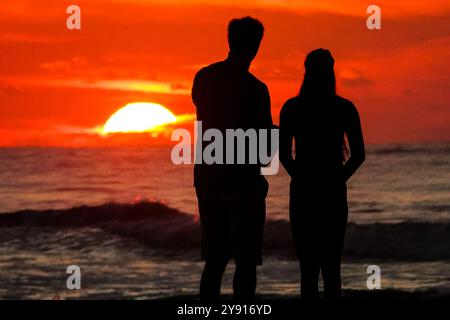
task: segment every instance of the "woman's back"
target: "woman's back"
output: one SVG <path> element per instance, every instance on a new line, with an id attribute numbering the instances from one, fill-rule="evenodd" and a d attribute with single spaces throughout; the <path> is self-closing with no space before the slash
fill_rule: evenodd
<path id="1" fill-rule="evenodd" d="M 300 97 L 296 97 L 291 99 L 286 102 L 282 109 L 280 119 L 280 127 L 283 132 L 288 132 L 295 139 L 295 159 L 293 163 L 295 174 L 292 178 L 300 178 L 304 179 L 313 178 L 322 180 L 325 179 L 329 180 L 342 179 L 344 158 L 344 137 L 350 126 L 355 120 L 357 113 L 356 109 L 350 101 L 336 95 L 335 97 L 327 99 L 307 99 Z"/>
<path id="2" fill-rule="evenodd" d="M 340 264 L 348 214 L 346 182 L 362 163 L 365 157 L 364 144 L 358 112 L 351 102 L 336 95 L 334 68 L 334 60 L 328 50 L 318 49 L 309 53 L 305 61 L 305 75 L 298 97 L 288 100 L 282 108 L 280 116 L 280 139 L 279 150 L 280 160 L 292 179 L 290 191 L 289 211 L 294 241 L 301 267 L 301 296 L 306 299 L 317 299 L 319 274 L 322 271 L 325 298 L 338 299 L 341 295 Z M 344 164 L 344 138 L 348 140 L 350 155 Z M 293 139 L 295 143 L 295 159 L 292 154 Z"/>

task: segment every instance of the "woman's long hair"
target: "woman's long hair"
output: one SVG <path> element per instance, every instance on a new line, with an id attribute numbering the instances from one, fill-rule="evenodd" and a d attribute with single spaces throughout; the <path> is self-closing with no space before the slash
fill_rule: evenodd
<path id="1" fill-rule="evenodd" d="M 333 100 L 336 96 L 336 82 L 334 70 L 334 60 L 329 50 L 323 49 L 316 49 L 309 53 L 304 63 L 305 70 L 304 79 L 299 92 L 299 97 L 307 101 L 320 101 L 324 102 Z M 345 163 L 348 159 L 350 155 L 350 152 L 347 139 L 344 136 L 343 145 L 343 162 Z"/>
<path id="2" fill-rule="evenodd" d="M 329 50 L 323 49 L 316 49 L 308 54 L 304 63 L 305 71 L 303 82 L 300 89 L 299 95 L 301 98 L 318 100 L 334 98 L 336 95 L 336 83 L 334 69 L 334 60 Z"/>

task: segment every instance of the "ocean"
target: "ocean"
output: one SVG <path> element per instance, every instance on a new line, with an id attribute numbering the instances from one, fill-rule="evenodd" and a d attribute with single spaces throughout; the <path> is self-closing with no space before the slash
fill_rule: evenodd
<path id="1" fill-rule="evenodd" d="M 0 148 L 0 298 L 30 298 L 34 299 L 71 298 L 126 298 L 147 299 L 196 294 L 202 265 L 198 249 L 199 235 L 197 209 L 191 165 L 174 165 L 170 160 L 170 147 L 146 147 L 142 148 Z M 408 291 L 450 292 L 450 143 L 430 143 L 426 144 L 402 144 L 368 145 L 366 163 L 348 183 L 349 223 L 346 238 L 342 271 L 344 290 L 367 290 L 367 267 L 374 264 L 381 268 L 381 288 Z M 265 229 L 264 264 L 259 270 L 258 294 L 296 295 L 299 291 L 298 265 L 293 254 L 288 221 L 288 199 L 289 179 L 284 169 L 276 175 L 268 177 L 270 187 L 267 199 L 267 221 Z M 82 276 L 82 290 L 68 290 L 66 286 L 68 265 L 79 265 Z M 233 264 L 229 266 L 224 281 L 223 293 L 230 293 Z"/>

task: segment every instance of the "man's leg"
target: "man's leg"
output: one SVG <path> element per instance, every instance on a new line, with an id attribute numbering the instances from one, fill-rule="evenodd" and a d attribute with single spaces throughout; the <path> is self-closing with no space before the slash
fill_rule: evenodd
<path id="1" fill-rule="evenodd" d="M 224 209 L 224 205 L 222 199 L 221 191 L 210 188 L 196 188 L 200 217 L 202 236 L 202 258 L 206 260 L 200 283 L 200 300 L 208 302 L 217 302 L 220 297 L 220 292 L 222 277 L 229 259 L 229 249 L 227 248 L 228 230 L 228 223 Z"/>
<path id="2" fill-rule="evenodd" d="M 257 278 L 256 277 L 256 264 L 252 263 L 236 263 L 236 267 L 233 284 L 234 295 L 233 296 L 235 300 L 240 301 L 250 301 L 254 300 L 255 295 Z"/>
<path id="3" fill-rule="evenodd" d="M 233 245 L 233 251 L 236 267 L 233 284 L 234 294 L 234 299 L 241 301 L 250 301 L 254 299 L 255 295 L 257 279 L 257 265 L 262 263 L 262 241 L 265 216 L 265 198 L 267 193 L 268 187 L 266 180 L 262 177 L 258 177 L 254 182 L 249 184 L 248 187 L 237 190 L 233 190 L 229 195 L 230 199 L 233 204 L 230 214 L 231 222 L 231 237 Z"/>
<path id="4" fill-rule="evenodd" d="M 200 300 L 204 302 L 214 303 L 219 301 L 220 295 L 221 282 L 227 263 L 227 259 L 207 259 L 204 267 L 201 279 L 200 288 Z"/>
<path id="5" fill-rule="evenodd" d="M 256 287 L 256 278 L 257 252 L 258 248 L 257 244 L 258 238 L 257 228 L 258 222 L 255 215 L 255 204 L 252 198 L 253 194 L 248 192 L 241 191 L 239 194 L 233 194 L 234 204 L 237 204 L 230 213 L 231 221 L 231 235 L 234 259 L 236 267 L 233 282 L 233 298 L 238 301 L 250 301 L 254 299 Z M 250 207 L 253 203 L 253 208 Z"/>

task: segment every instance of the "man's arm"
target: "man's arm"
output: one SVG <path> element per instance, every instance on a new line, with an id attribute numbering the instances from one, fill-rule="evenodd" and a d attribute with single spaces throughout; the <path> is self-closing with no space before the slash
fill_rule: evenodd
<path id="1" fill-rule="evenodd" d="M 262 111 L 260 116 L 260 120 L 259 129 L 265 129 L 267 134 L 267 139 L 265 139 L 266 149 L 266 154 L 272 159 L 275 155 L 278 150 L 278 144 L 273 139 L 271 129 L 275 128 L 273 124 L 271 112 L 271 104 L 270 95 L 267 86 L 263 85 L 261 105 L 262 107 Z M 270 161 L 267 163 L 261 163 L 260 165 L 264 166 L 264 167 L 269 165 Z M 258 138 L 258 151 L 261 146 L 261 142 L 259 141 L 260 137 Z"/>
<path id="2" fill-rule="evenodd" d="M 269 129 L 269 130 L 273 128 L 273 124 L 271 112 L 271 104 L 270 95 L 267 86 L 264 86 L 263 95 L 263 101 L 262 106 L 263 104 L 262 123 L 262 128 Z"/>

